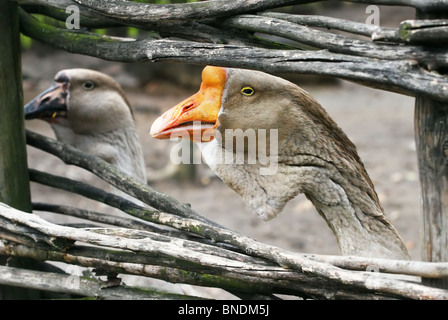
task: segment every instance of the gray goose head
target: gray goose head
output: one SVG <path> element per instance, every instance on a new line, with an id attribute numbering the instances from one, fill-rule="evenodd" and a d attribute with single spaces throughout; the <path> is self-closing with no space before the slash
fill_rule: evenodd
<path id="1" fill-rule="evenodd" d="M 49 122 L 58 140 L 73 146 L 81 150 L 99 157 L 115 165 L 124 172 L 142 182 L 146 183 L 146 173 L 143 154 L 136 130 L 132 109 L 121 87 L 110 77 L 97 71 L 86 69 L 69 69 L 60 71 L 56 74 L 53 85 L 28 103 L 25 107 L 25 119 L 39 119 Z"/>
<path id="2" fill-rule="evenodd" d="M 162 139 L 177 135 L 186 136 L 199 144 L 205 161 L 228 186 L 237 192 L 254 211 L 265 220 L 272 219 L 283 209 L 286 203 L 300 193 L 304 193 L 311 201 L 336 236 L 342 254 L 386 258 L 409 259 L 408 252 L 397 232 L 385 215 L 374 188 L 354 145 L 315 99 L 308 93 L 296 85 L 278 77 L 256 71 L 208 66 L 203 70 L 201 87 L 198 93 L 176 105 L 156 120 L 151 129 L 151 136 Z M 250 141 L 249 136 L 255 132 L 255 149 L 251 149 L 250 143 L 236 143 L 243 137 Z M 243 163 L 235 160 L 244 159 Z"/>

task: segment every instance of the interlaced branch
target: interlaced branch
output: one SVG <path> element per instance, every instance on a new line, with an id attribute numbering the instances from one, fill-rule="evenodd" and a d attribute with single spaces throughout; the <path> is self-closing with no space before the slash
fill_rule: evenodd
<path id="1" fill-rule="evenodd" d="M 93 56 L 107 60 L 125 62 L 158 62 L 162 61 L 198 64 L 207 64 L 243 68 L 256 69 L 268 72 L 289 72 L 333 76 L 381 89 L 412 95 L 421 94 L 440 100 L 448 100 L 448 81 L 445 75 L 430 70 L 445 69 L 448 65 L 448 53 L 444 49 L 436 47 L 423 47 L 414 45 L 400 46 L 357 39 L 320 30 L 314 30 L 294 22 L 290 22 L 291 18 L 283 16 L 270 17 L 266 15 L 246 15 L 223 19 L 195 22 L 194 27 L 190 24 L 186 30 L 181 33 L 182 27 L 171 23 L 152 26 L 151 30 L 170 36 L 170 29 L 177 36 L 185 36 L 189 41 L 156 38 L 137 40 L 125 38 L 102 36 L 84 31 L 73 31 L 59 28 L 34 19 L 25 12 L 21 11 L 21 29 L 24 34 L 53 46 L 70 52 Z M 301 49 L 272 49 L 266 40 L 261 41 L 254 38 L 255 31 L 282 37 L 304 45 L 315 47 L 317 51 L 305 51 Z M 399 30 L 392 31 L 388 29 L 375 31 L 376 38 L 394 37 L 399 34 Z M 216 36 L 215 41 L 222 43 L 211 43 L 210 33 L 214 30 L 227 30 Z M 232 36 L 228 30 L 236 30 Z M 192 41 L 196 36 L 200 41 Z M 203 34 L 209 34 L 207 39 Z"/>
<path id="2" fill-rule="evenodd" d="M 130 201 L 76 181 L 31 170 L 30 174 L 31 180 L 77 193 L 106 203 L 142 219 L 158 225 L 176 229 L 174 233 L 158 232 L 159 228 L 138 230 L 118 228 L 74 228 L 54 225 L 39 218 L 2 205 L 0 207 L 0 234 L 4 234 L 3 252 L 10 255 L 39 256 L 42 260 L 63 261 L 86 267 L 96 267 L 105 271 L 153 277 L 170 281 L 223 288 L 232 292 L 251 294 L 283 293 L 316 298 L 342 297 L 385 298 L 448 298 L 448 293 L 444 290 L 426 287 L 419 283 L 419 276 L 447 277 L 448 264 L 442 263 L 435 265 L 429 263 L 346 257 L 311 256 L 287 251 L 283 249 L 264 244 L 204 220 L 196 220 L 199 215 L 184 217 L 182 211 L 172 214 L 159 211 L 160 202 L 150 202 L 155 209 L 142 207 Z M 68 163 L 81 164 L 87 161 L 91 164 L 88 170 L 122 190 L 126 190 L 140 200 L 146 200 L 140 186 L 98 158 L 83 153 L 71 147 L 31 132 L 27 132 L 27 139 L 30 144 L 55 155 Z M 363 272 L 367 266 L 373 266 L 382 271 L 374 274 Z M 99 249 L 79 247 L 78 242 L 93 245 Z M 168 279 L 162 268 L 171 268 Z M 119 249 L 119 253 L 109 252 L 107 248 Z M 402 279 L 391 274 L 397 274 L 408 278 Z M 191 271 L 199 275 L 191 279 Z M 228 247 L 217 245 L 224 242 Z M 184 206 L 178 204 L 176 211 Z M 107 262 L 101 259 L 107 256 Z"/>

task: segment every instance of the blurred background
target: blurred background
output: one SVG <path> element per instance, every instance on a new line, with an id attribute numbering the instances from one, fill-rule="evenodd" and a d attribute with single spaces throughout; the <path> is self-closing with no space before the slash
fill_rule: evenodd
<path id="1" fill-rule="evenodd" d="M 189 203 L 197 212 L 225 226 L 262 242 L 297 252 L 321 254 L 340 254 L 333 234 L 308 200 L 302 195 L 290 202 L 282 213 L 272 221 L 264 222 L 252 213 L 239 196 L 227 187 L 203 164 L 177 167 L 173 167 L 169 158 L 170 149 L 174 143 L 167 140 L 154 140 L 149 135 L 149 130 L 153 122 L 160 114 L 197 91 L 200 84 L 200 74 L 203 66 L 168 63 L 123 64 L 60 51 L 23 37 L 22 67 L 25 104 L 51 84 L 54 76 L 60 69 L 75 68 L 90 68 L 108 74 L 121 84 L 134 108 L 139 135 L 145 154 L 146 165 L 151 186 L 185 203 Z M 282 74 L 281 76 L 293 81 L 313 95 L 354 142 L 372 180 L 385 210 L 407 245 L 413 259 L 420 260 L 419 237 L 419 185 L 413 126 L 414 98 L 369 88 L 345 81 L 330 78 L 302 75 Z M 103 182 L 88 172 L 72 166 L 67 166 L 59 159 L 28 146 L 29 167 L 102 186 Z M 363 5 L 330 1 L 323 3 L 285 8 L 283 12 L 325 15 L 364 23 L 369 15 Z M 32 196 L 34 201 L 64 204 L 108 212 L 107 207 L 97 208 L 97 204 L 83 197 L 32 183 Z M 401 21 L 416 17 L 413 9 L 380 6 L 380 26 L 385 27 L 397 27 Z M 54 138 L 50 125 L 39 120 L 26 121 L 26 128 Z M 131 27 L 114 30 L 115 35 L 143 38 L 147 35 Z M 38 213 L 50 221 L 63 221 L 64 217 L 57 217 L 53 214 Z M 186 2 L 182 1 L 153 1 L 153 3 Z M 95 30 L 100 33 L 106 30 Z"/>

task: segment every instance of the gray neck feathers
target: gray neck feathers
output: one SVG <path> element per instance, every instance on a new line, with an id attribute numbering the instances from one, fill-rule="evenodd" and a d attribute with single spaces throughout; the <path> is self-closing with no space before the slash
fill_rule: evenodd
<path id="1" fill-rule="evenodd" d="M 134 125 L 130 124 L 128 127 L 100 133 L 79 134 L 74 132 L 69 128 L 64 126 L 52 125 L 58 139 L 83 151 L 99 157 L 112 164 L 125 173 L 135 178 L 139 181 L 146 184 L 146 173 L 142 149 Z"/>

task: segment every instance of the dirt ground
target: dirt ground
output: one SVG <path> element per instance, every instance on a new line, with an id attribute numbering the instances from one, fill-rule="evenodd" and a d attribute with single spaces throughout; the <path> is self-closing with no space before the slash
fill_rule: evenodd
<path id="1" fill-rule="evenodd" d="M 419 236 L 419 185 L 413 126 L 413 98 L 370 88 L 343 81 L 327 81 L 321 78 L 299 77 L 298 83 L 321 103 L 354 143 L 374 183 L 386 212 L 404 240 L 413 259 L 420 260 Z M 130 66 L 62 52 L 46 47 L 39 46 L 40 50 L 24 51 L 22 59 L 24 82 L 24 103 L 28 102 L 51 83 L 55 73 L 62 69 L 76 67 L 92 68 L 109 74 L 121 83 L 136 111 L 136 120 L 140 138 L 145 154 L 148 176 L 168 163 L 171 141 L 151 139 L 149 130 L 155 118 L 173 105 L 196 92 L 199 84 L 201 67 L 180 65 L 144 65 Z M 282 213 L 272 221 L 264 222 L 252 213 L 239 196 L 223 184 L 204 164 L 199 164 L 195 180 L 167 179 L 151 183 L 153 187 L 191 205 L 199 213 L 227 227 L 260 241 L 294 251 L 321 254 L 340 254 L 335 238 L 309 201 L 300 196 L 290 202 Z M 58 159 L 28 146 L 29 167 L 91 182 L 99 179 L 82 170 L 65 165 Z M 78 196 L 32 183 L 32 201 L 45 201 L 88 208 L 96 206 L 90 201 Z M 54 137 L 49 125 L 39 120 L 33 120 L 26 123 L 28 129 Z M 53 215 L 42 214 L 48 219 L 55 220 Z M 135 70 L 139 70 L 141 76 L 137 77 Z"/>

